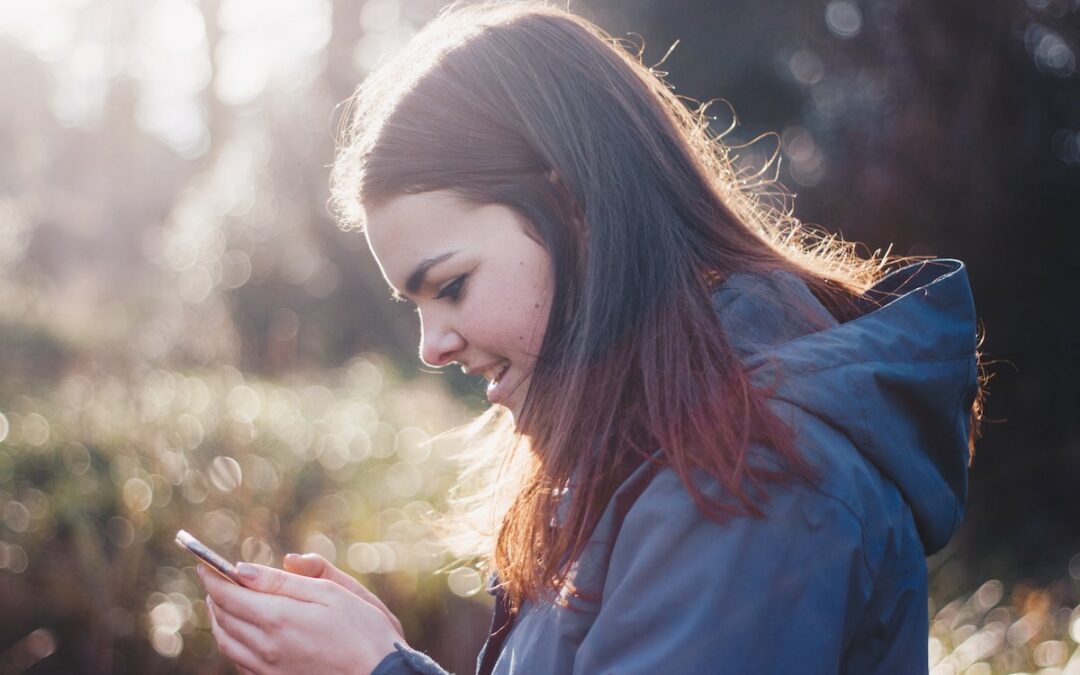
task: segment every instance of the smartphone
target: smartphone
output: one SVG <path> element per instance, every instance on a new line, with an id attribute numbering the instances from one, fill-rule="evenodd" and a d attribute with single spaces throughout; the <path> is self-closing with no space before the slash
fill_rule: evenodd
<path id="1" fill-rule="evenodd" d="M 228 580 L 238 585 L 243 585 L 234 565 L 222 556 L 211 549 L 181 528 L 174 537 L 177 545 L 191 553 L 213 570 Z"/>

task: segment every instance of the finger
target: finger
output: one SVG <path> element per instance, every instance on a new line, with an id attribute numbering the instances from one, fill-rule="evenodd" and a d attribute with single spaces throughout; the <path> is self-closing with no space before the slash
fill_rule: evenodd
<path id="1" fill-rule="evenodd" d="M 257 647 L 264 633 L 259 627 L 238 616 L 231 613 L 214 602 L 211 596 L 207 596 L 207 607 L 212 610 L 217 626 L 232 638 L 244 645 L 254 654 L 260 654 L 261 650 Z"/>
<path id="2" fill-rule="evenodd" d="M 319 555 L 311 553 L 306 554 L 288 553 L 283 560 L 283 565 L 286 570 L 293 573 L 311 577 L 324 577 L 324 568 Z"/>
<path id="3" fill-rule="evenodd" d="M 198 577 L 209 594 L 218 599 L 231 592 L 231 588 L 239 587 L 237 585 L 225 579 L 215 572 L 210 571 L 205 565 L 199 564 L 196 569 Z"/>
<path id="4" fill-rule="evenodd" d="M 197 572 L 200 580 L 207 591 L 219 605 L 229 605 L 238 598 L 253 593 L 253 591 L 247 590 L 242 587 L 227 580 L 203 565 L 198 565 Z"/>
<path id="5" fill-rule="evenodd" d="M 207 600 L 208 611 L 211 621 L 211 631 L 216 641 L 219 652 L 235 663 L 240 668 L 249 672 L 258 672 L 261 665 L 260 661 L 248 647 L 232 636 L 222 628 L 218 620 L 218 610 L 215 606 L 212 599 L 208 595 Z"/>
<path id="6" fill-rule="evenodd" d="M 291 572 L 308 577 L 326 579 L 336 583 L 363 597 L 374 605 L 378 599 L 352 576 L 339 569 L 319 554 L 309 553 L 303 555 L 289 554 L 285 557 L 284 562 L 286 569 Z"/>
<path id="7" fill-rule="evenodd" d="M 202 568 L 198 573 L 208 593 L 218 608 L 253 625 L 266 629 L 279 623 L 280 618 L 296 611 L 295 603 L 302 602 L 286 597 L 262 592 L 233 584 L 219 577 L 214 573 Z M 292 607 L 288 607 L 290 603 L 294 603 Z"/>
<path id="8" fill-rule="evenodd" d="M 335 566 L 319 554 L 309 553 L 303 555 L 289 554 L 284 559 L 284 566 L 291 572 L 310 577 L 327 579 L 349 590 L 377 608 L 388 618 L 398 634 L 404 637 L 401 623 L 377 596 L 369 590 L 353 577 Z"/>
<path id="9" fill-rule="evenodd" d="M 218 625 L 225 633 L 245 647 L 257 658 L 264 667 L 272 667 L 280 661 L 281 655 L 279 639 L 280 631 L 283 627 L 279 622 L 268 620 L 264 623 L 252 623 L 240 617 L 230 613 L 222 607 L 213 604 L 212 598 L 208 598 L 208 605 L 213 607 L 214 615 Z"/>
<path id="10" fill-rule="evenodd" d="M 237 565 L 237 571 L 247 588 L 266 594 L 290 598 L 301 601 L 326 605 L 331 601 L 333 583 L 323 578 L 313 578 L 292 573 L 282 570 L 257 564 L 244 562 Z"/>

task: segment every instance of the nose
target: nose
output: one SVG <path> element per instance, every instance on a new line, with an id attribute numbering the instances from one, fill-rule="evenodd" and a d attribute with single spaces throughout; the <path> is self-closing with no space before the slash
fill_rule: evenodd
<path id="1" fill-rule="evenodd" d="M 421 314 L 421 338 L 419 350 L 419 355 L 422 362 L 431 367 L 441 367 L 453 362 L 456 356 L 466 345 L 465 339 L 456 331 L 445 322 L 437 319 L 430 319 L 426 321 Z"/>

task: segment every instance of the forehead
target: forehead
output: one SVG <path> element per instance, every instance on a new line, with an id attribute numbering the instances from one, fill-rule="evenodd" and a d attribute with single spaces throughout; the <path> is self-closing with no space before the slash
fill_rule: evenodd
<path id="1" fill-rule="evenodd" d="M 459 221 L 468 215 L 475 207 L 451 191 L 431 191 L 422 193 L 399 195 L 367 210 L 365 232 L 370 246 L 377 257 L 382 257 L 379 253 L 413 249 L 428 242 L 438 241 L 451 235 Z"/>
<path id="2" fill-rule="evenodd" d="M 424 193 L 400 195 L 367 210 L 365 232 L 369 246 L 388 283 L 399 290 L 403 288 L 404 278 L 421 261 L 460 248 L 460 243 L 454 243 L 464 235 L 467 239 L 470 228 L 461 227 L 472 207 L 454 194 L 446 191 L 433 191 Z"/>

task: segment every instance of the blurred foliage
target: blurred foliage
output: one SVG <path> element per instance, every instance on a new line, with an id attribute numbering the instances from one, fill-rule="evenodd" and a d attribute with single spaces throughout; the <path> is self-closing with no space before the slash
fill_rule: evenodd
<path id="1" fill-rule="evenodd" d="M 445 495 L 455 473 L 451 456 L 460 449 L 450 440 L 431 441 L 432 435 L 467 420 L 467 410 L 436 380 L 418 377 L 404 383 L 382 358 L 364 354 L 339 369 L 290 375 L 277 383 L 248 377 L 229 367 L 186 373 L 152 369 L 130 377 L 69 375 L 41 397 L 18 396 L 0 403 L 0 569 L 4 569 L 0 597 L 6 615 L 0 645 L 24 641 L 8 650 L 6 666 L 34 647 L 22 637 L 45 625 L 66 669 L 94 672 L 201 671 L 220 666 L 208 630 L 206 610 L 191 558 L 171 541 L 178 529 L 185 528 L 228 557 L 277 566 L 288 551 L 314 551 L 362 578 L 397 611 L 410 633 L 438 648 L 441 633 L 450 656 L 472 646 L 461 658 L 474 659 L 479 634 L 456 635 L 452 625 L 434 626 L 452 605 L 456 613 L 486 615 L 485 606 L 462 607 L 445 595 L 472 596 L 482 587 L 479 575 L 469 567 L 438 575 L 432 573 L 454 562 L 434 541 L 429 526 L 433 496 Z"/>
<path id="2" fill-rule="evenodd" d="M 1036 672 L 1042 675 L 1075 675 L 1080 672 L 1080 652 L 1076 646 L 1080 640 L 1080 608 L 1062 604 L 1063 599 L 1072 600 L 1076 597 L 1064 583 L 1042 590 L 1029 584 L 1017 584 L 1005 598 L 1006 589 L 1000 581 L 991 580 L 979 587 L 974 593 L 951 601 L 935 613 L 932 600 L 929 651 L 931 675 L 991 675 Z M 1074 558 L 1074 566 L 1080 565 L 1080 555 Z"/>
<path id="3" fill-rule="evenodd" d="M 415 363 L 416 321 L 406 307 L 392 303 L 361 236 L 338 231 L 326 211 L 328 169 L 343 102 L 378 59 L 399 46 L 443 4 L 442 0 L 0 0 L 0 208 L 0 645 L 0 672 L 229 672 L 215 653 L 191 562 L 171 541 L 182 526 L 231 557 L 278 564 L 288 550 L 317 550 L 370 585 L 402 617 L 411 641 L 457 672 L 469 672 L 489 617 L 477 575 L 453 562 L 433 543 L 424 517 L 443 500 L 454 470 L 446 443 L 422 443 L 480 410 L 479 389 L 458 373 L 422 374 Z M 779 146 L 781 183 L 799 191 L 798 216 L 876 248 L 957 256 L 968 262 L 990 355 L 1014 366 L 997 369 L 987 416 L 1011 424 L 989 425 L 972 476 L 970 515 L 949 547 L 931 559 L 930 655 L 934 673 L 1077 673 L 1080 504 L 1074 487 L 1080 468 L 1079 367 L 1080 315 L 1068 312 L 1077 269 L 1080 151 L 1079 0 L 833 0 L 795 4 L 778 0 L 583 0 L 572 7 L 640 47 L 646 63 L 655 63 L 679 40 L 663 67 L 680 95 L 725 98 L 740 115 L 731 143 L 776 133 L 738 151 L 742 162 L 757 167 Z"/>

